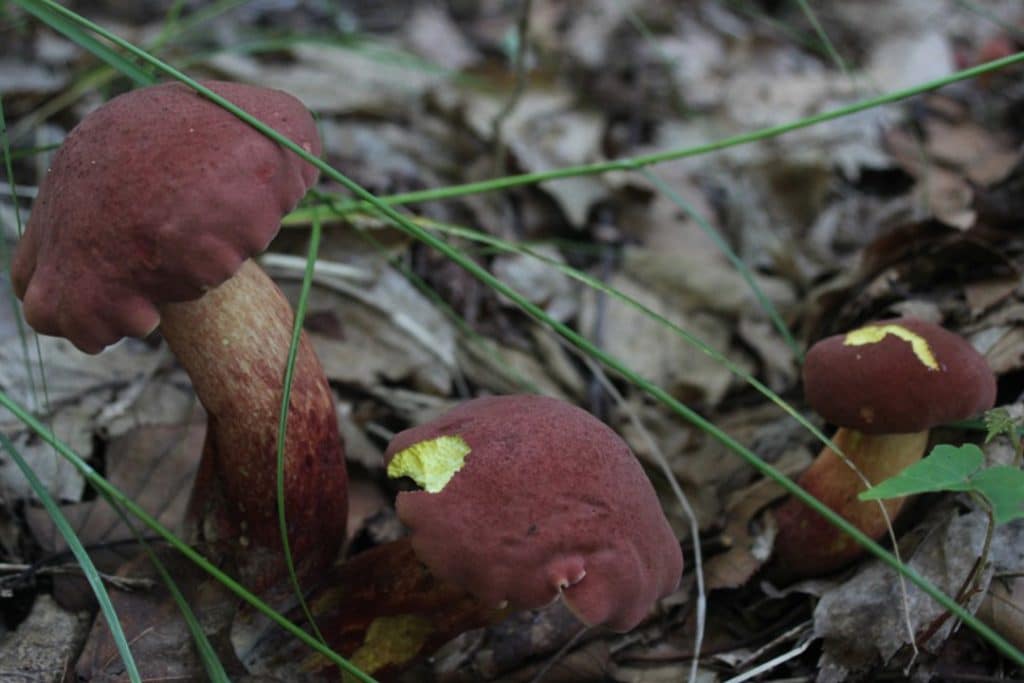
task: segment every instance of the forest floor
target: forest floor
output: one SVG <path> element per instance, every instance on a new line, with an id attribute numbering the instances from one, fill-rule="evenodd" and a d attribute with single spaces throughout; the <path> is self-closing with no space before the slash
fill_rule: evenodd
<path id="1" fill-rule="evenodd" d="M 193 76 L 253 83 L 292 92 L 318 117 L 326 162 L 380 198 L 400 195 L 401 210 L 544 311 L 542 320 L 372 211 L 327 215 L 305 325 L 334 391 L 350 471 L 349 557 L 402 535 L 381 455 L 391 435 L 477 395 L 536 392 L 578 404 L 620 432 L 647 469 L 685 553 L 681 586 L 638 628 L 626 634 L 582 628 L 560 602 L 460 636 L 405 676 L 411 681 L 612 681 L 646 683 L 690 680 L 1022 680 L 1024 669 L 877 559 L 863 559 L 836 573 L 791 583 L 770 572 L 782 487 L 709 432 L 645 390 L 641 377 L 681 402 L 787 476 L 797 477 L 821 448 L 813 433 L 743 377 L 753 376 L 818 428 L 825 425 L 802 402 L 801 356 L 813 342 L 878 319 L 911 316 L 935 322 L 969 339 L 998 376 L 997 405 L 1020 417 L 1024 392 L 1024 66 L 1017 64 L 962 80 L 953 74 L 1024 50 L 1024 8 L 1015 0 L 698 1 L 675 3 L 647 0 L 424 2 L 81 0 L 66 5 Z M 94 357 L 25 329 L 5 275 L 0 313 L 0 391 L 40 416 L 62 441 L 167 526 L 181 526 L 206 422 L 183 372 L 158 338 L 125 341 Z M 95 599 L 36 492 L 6 453 L 0 464 L 0 680 L 116 680 L 125 674 L 117 656 L 78 661 L 96 612 Z M 11 253 L 56 144 L 88 113 L 133 83 L 14 3 L 0 4 L 0 94 L 9 166 L 0 200 L 4 253 Z M 977 496 L 942 491 L 916 497 L 894 525 L 902 560 L 949 595 L 958 592 L 986 544 L 987 514 Z M 75 469 L 15 416 L 0 410 L 0 428 L 58 501 L 101 571 L 113 574 L 138 553 L 131 532 Z M 985 565 L 965 605 L 1006 640 L 1024 649 L 1024 519 L 995 527 Z M 311 228 L 309 205 L 347 198 L 342 185 L 322 176 L 316 192 L 286 223 L 261 263 L 294 302 L 298 300 Z M 203 679 L 176 649 L 138 637 L 148 670 Z M 296 680 L 298 674 L 241 653 L 224 662 L 237 680 Z M 562 323 L 630 370 L 607 366 L 551 328 Z M 983 442 L 976 425 L 934 430 L 931 443 Z M 982 444 L 989 465 L 1012 462 L 1014 443 L 1003 436 Z"/>

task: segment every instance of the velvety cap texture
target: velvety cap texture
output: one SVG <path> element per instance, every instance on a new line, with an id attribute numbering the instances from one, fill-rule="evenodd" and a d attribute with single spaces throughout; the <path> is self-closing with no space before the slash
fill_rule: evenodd
<path id="1" fill-rule="evenodd" d="M 803 371 L 806 399 L 809 406 L 833 424 L 872 434 L 922 432 L 942 423 L 969 417 L 993 407 L 996 393 L 995 376 L 985 360 L 965 339 L 935 324 L 912 318 L 897 318 L 872 323 L 851 332 L 827 338 L 814 345 L 807 354 Z"/>
<path id="2" fill-rule="evenodd" d="M 399 433 L 384 454 L 387 461 L 414 445 L 444 437 L 457 437 L 469 447 L 461 468 L 435 493 L 420 491 L 399 493 L 396 507 L 401 521 L 411 529 L 412 544 L 418 557 L 440 578 L 461 585 L 489 606 L 507 603 L 515 609 L 540 607 L 562 595 L 571 609 L 587 624 L 603 624 L 620 632 L 632 628 L 648 615 L 655 601 L 676 589 L 684 565 L 679 544 L 663 513 L 650 482 L 626 444 L 615 432 L 585 411 L 564 402 L 535 395 L 515 395 L 474 399 L 429 423 Z"/>
<path id="3" fill-rule="evenodd" d="M 169 83 L 136 90 L 115 98 L 85 118 L 67 137 L 43 181 L 13 263 L 12 280 L 29 324 L 41 333 L 64 336 L 85 352 L 96 352 L 125 336 L 145 336 L 159 324 L 159 304 L 195 299 L 230 277 L 244 260 L 264 249 L 276 233 L 282 216 L 296 204 L 316 178 L 316 169 L 185 85 Z M 321 148 L 314 120 L 301 102 L 284 92 L 229 82 L 204 82 L 211 89 L 317 156 Z"/>

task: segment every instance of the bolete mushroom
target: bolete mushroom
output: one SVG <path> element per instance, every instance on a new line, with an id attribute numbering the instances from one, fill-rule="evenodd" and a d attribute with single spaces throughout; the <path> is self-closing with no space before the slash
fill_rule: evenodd
<path id="1" fill-rule="evenodd" d="M 920 459 L 926 451 L 929 429 L 942 423 L 967 418 L 993 406 L 995 398 L 996 378 L 984 359 L 965 339 L 932 323 L 908 317 L 880 321 L 820 341 L 808 351 L 803 370 L 805 394 L 808 405 L 839 429 L 831 439 L 872 485 L 891 477 Z M 778 527 L 775 550 L 779 572 L 792 577 L 820 575 L 840 568 L 862 554 L 860 546 L 802 503 L 790 497 L 774 512 Z M 886 522 L 876 502 L 858 502 L 857 495 L 866 488 L 862 479 L 827 446 L 798 480 L 798 484 L 872 538 L 878 539 L 886 532 Z M 906 499 L 883 501 L 890 518 L 895 518 Z"/>
<path id="2" fill-rule="evenodd" d="M 171 83 L 144 88 L 116 97 L 88 116 L 68 134 L 43 181 L 13 263 L 11 278 L 29 324 L 41 333 L 65 337 L 84 352 L 95 353 L 125 336 L 144 337 L 158 327 L 188 373 L 208 414 L 208 430 L 193 505 L 202 539 L 217 548 L 234 550 L 242 577 L 257 590 L 274 582 L 283 568 L 276 510 L 276 441 L 284 370 L 295 316 L 282 293 L 250 257 L 264 249 L 278 230 L 281 217 L 296 204 L 316 178 L 316 169 L 187 86 Z M 344 537 L 347 482 L 332 393 L 308 340 L 302 337 L 291 396 L 285 460 L 285 498 L 290 544 L 300 566 L 323 567 L 332 559 Z M 321 148 L 311 115 L 299 101 L 284 92 L 228 82 L 208 82 L 204 85 L 316 155 Z"/>
<path id="3" fill-rule="evenodd" d="M 385 454 L 389 477 L 411 476 L 424 490 L 399 493 L 396 506 L 400 520 L 409 528 L 415 554 L 440 579 L 460 585 L 486 605 L 523 609 L 544 605 L 561 596 L 581 621 L 626 632 L 646 617 L 655 601 L 676 588 L 682 571 L 682 552 L 651 485 L 628 446 L 611 429 L 582 409 L 555 399 L 531 394 L 480 398 L 461 405 L 435 421 L 401 432 L 391 441 Z"/>
<path id="4" fill-rule="evenodd" d="M 613 430 L 582 409 L 555 399 L 534 395 L 511 395 L 472 399 L 432 421 L 397 434 L 384 453 L 389 477 L 413 479 L 423 489 L 399 492 L 396 513 L 411 532 L 408 537 L 355 556 L 337 567 L 310 600 L 317 623 L 331 645 L 374 676 L 387 678 L 461 632 L 497 620 L 512 611 L 540 607 L 561 598 L 582 622 L 621 631 L 632 629 L 650 613 L 656 601 L 678 587 L 683 566 L 681 548 L 661 508 L 653 488 L 628 446 Z M 315 655 L 301 660 L 301 671 L 329 670 L 329 663 Z M 279 662 L 282 644 L 262 637 Z"/>

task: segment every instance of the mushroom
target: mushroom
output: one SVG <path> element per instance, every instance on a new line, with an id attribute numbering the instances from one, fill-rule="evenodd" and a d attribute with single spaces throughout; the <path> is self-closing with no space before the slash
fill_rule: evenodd
<path id="1" fill-rule="evenodd" d="M 940 424 L 969 417 L 993 406 L 996 389 L 995 377 L 985 360 L 965 339 L 932 323 L 907 317 L 880 321 L 818 342 L 808 352 L 803 370 L 806 401 L 810 407 L 839 428 L 832 440 L 872 485 L 889 478 L 920 459 L 926 451 L 929 429 Z M 779 572 L 792 577 L 814 576 L 838 569 L 862 554 L 860 546 L 798 500 L 789 498 L 774 512 L 778 527 L 775 549 Z M 876 502 L 858 502 L 857 495 L 866 488 L 860 477 L 827 446 L 797 481 L 802 487 L 869 536 L 878 540 L 886 531 L 886 521 Z M 895 518 L 906 499 L 883 501 L 890 518 Z"/>
<path id="2" fill-rule="evenodd" d="M 615 432 L 587 412 L 560 400 L 534 395 L 511 395 L 472 399 L 432 421 L 397 434 L 386 449 L 387 473 L 392 478 L 410 477 L 423 489 L 399 492 L 396 505 L 399 518 L 410 530 L 410 536 L 356 555 L 336 568 L 309 600 L 317 622 L 332 647 L 378 678 L 390 677 L 460 633 L 501 619 L 512 611 L 541 607 L 560 598 L 582 622 L 624 632 L 633 628 L 649 614 L 655 602 L 676 589 L 684 566 L 680 546 L 662 511 L 654 489 L 628 447 Z M 329 671 L 329 662 L 315 656 L 301 661 L 302 672 Z M 287 643 L 257 637 L 278 662 Z"/>
<path id="3" fill-rule="evenodd" d="M 682 552 L 648 479 L 626 444 L 611 429 L 583 410 L 555 399 L 533 395 L 485 397 L 465 403 L 435 421 L 401 432 L 391 441 L 385 454 L 390 477 L 410 476 L 425 489 L 399 493 L 396 505 L 399 518 L 410 530 L 412 546 L 420 560 L 440 579 L 460 585 L 486 605 L 524 609 L 544 605 L 561 596 L 582 622 L 624 632 L 633 628 L 648 614 L 654 602 L 676 588 L 682 571 Z"/>
<path id="4" fill-rule="evenodd" d="M 188 374 L 208 415 L 208 432 L 191 507 L 202 541 L 236 556 L 241 577 L 258 590 L 274 582 L 284 568 L 276 510 L 276 444 L 283 378 L 295 316 L 282 293 L 250 257 L 265 248 L 278 230 L 281 217 L 296 204 L 316 178 L 316 169 L 187 86 L 171 83 L 144 88 L 116 97 L 86 117 L 66 138 L 43 181 L 12 266 L 12 280 L 28 323 L 40 333 L 65 337 L 84 352 L 96 353 L 125 336 L 145 337 L 158 327 Z M 308 339 L 302 336 L 291 395 L 285 454 L 285 500 L 290 544 L 299 567 L 311 570 L 329 564 L 344 537 L 347 482 L 332 393 Z M 311 115 L 298 100 L 280 91 L 227 82 L 206 82 L 206 86 L 316 155 L 321 148 Z"/>

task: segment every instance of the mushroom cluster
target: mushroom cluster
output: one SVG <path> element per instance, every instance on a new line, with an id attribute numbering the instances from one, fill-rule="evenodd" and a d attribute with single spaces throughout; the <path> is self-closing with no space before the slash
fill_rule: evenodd
<path id="1" fill-rule="evenodd" d="M 996 390 L 995 376 L 984 359 L 965 339 L 933 323 L 907 317 L 880 321 L 820 341 L 807 352 L 803 373 L 807 404 L 839 429 L 831 439 L 869 483 L 876 484 L 895 475 L 925 455 L 929 429 L 943 423 L 966 418 L 993 407 Z M 778 526 L 775 561 L 782 573 L 795 577 L 819 575 L 838 569 L 862 554 L 859 545 L 801 502 L 791 497 L 774 512 Z M 827 446 L 798 480 L 799 485 L 875 540 L 886 532 L 886 522 L 876 502 L 860 502 L 856 496 L 866 488 L 864 480 Z M 883 501 L 890 518 L 896 517 L 906 499 Z"/>
<path id="2" fill-rule="evenodd" d="M 285 573 L 276 512 L 276 442 L 284 373 L 295 318 L 286 298 L 250 258 L 268 245 L 281 221 L 316 179 L 316 169 L 191 89 L 173 82 L 118 96 L 88 116 L 67 136 L 42 184 L 11 272 L 27 321 L 40 333 L 62 336 L 84 352 L 95 353 L 126 336 L 144 337 L 158 328 L 190 377 L 208 416 L 208 431 L 190 510 L 198 540 L 218 561 L 234 559 L 234 569 L 251 590 L 271 589 Z M 396 670 L 465 629 L 499 618 L 509 610 L 539 607 L 561 598 L 584 623 L 624 631 L 635 627 L 680 581 L 683 563 L 680 546 L 642 469 L 626 445 L 611 429 L 578 407 L 540 396 L 489 397 L 467 402 L 438 419 L 398 434 L 386 452 L 389 476 L 413 478 L 424 490 L 399 493 L 397 511 L 411 536 L 330 567 L 344 538 L 348 484 L 332 394 L 309 341 L 301 336 L 289 408 L 284 483 L 289 540 L 301 574 L 321 581 L 311 603 L 330 642 L 373 672 Z M 206 86 L 314 154 L 321 150 L 313 120 L 299 101 L 282 92 L 232 83 L 206 81 Z"/>

